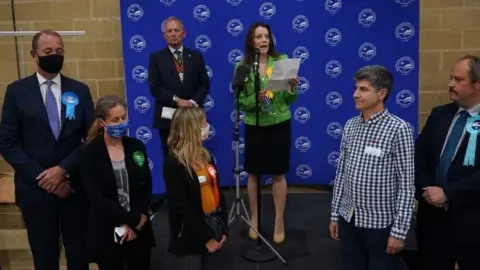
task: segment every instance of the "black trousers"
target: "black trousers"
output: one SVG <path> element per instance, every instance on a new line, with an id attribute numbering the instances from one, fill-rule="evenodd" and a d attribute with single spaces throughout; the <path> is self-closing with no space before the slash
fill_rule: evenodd
<path id="1" fill-rule="evenodd" d="M 118 244 L 112 243 L 111 247 L 104 250 L 103 253 L 97 263 L 99 270 L 150 270 L 151 245 L 142 239 L 140 237 L 129 242 L 126 242 L 122 244 Z M 113 234 L 112 237 L 113 240 Z"/>
<path id="2" fill-rule="evenodd" d="M 476 270 L 480 269 L 480 243 L 470 245 L 460 244 L 452 238 L 448 225 L 447 215 L 443 209 L 434 207 L 423 201 L 420 201 L 417 216 L 416 236 L 420 259 L 420 269 L 425 270 L 453 270 L 456 261 L 460 270 Z"/>
<path id="3" fill-rule="evenodd" d="M 28 236 L 28 240 L 31 248 L 35 270 L 59 270 L 60 242 L 60 235 L 62 236 L 63 244 L 65 248 L 65 254 L 67 262 L 67 268 L 70 270 L 89 270 L 89 265 L 86 244 L 86 232 L 85 228 L 86 220 L 87 202 L 83 193 L 79 192 L 65 199 L 61 199 L 53 195 L 44 194 L 39 196 L 35 203 L 20 206 Z"/>
<path id="4" fill-rule="evenodd" d="M 338 225 L 342 263 L 344 270 L 398 270 L 400 263 L 400 254 L 387 254 L 386 251 L 388 239 L 390 234 L 391 226 L 384 229 L 371 229 L 355 227 L 353 218 L 350 224 L 342 218 L 340 218 Z"/>

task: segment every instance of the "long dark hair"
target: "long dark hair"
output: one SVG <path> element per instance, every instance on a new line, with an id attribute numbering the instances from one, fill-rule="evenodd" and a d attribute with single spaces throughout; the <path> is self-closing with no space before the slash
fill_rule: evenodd
<path id="1" fill-rule="evenodd" d="M 279 53 L 276 52 L 271 29 L 269 25 L 264 23 L 259 22 L 255 22 L 257 23 L 252 24 L 247 33 L 247 34 L 244 47 L 244 56 L 243 63 L 244 63 L 250 66 L 253 64 L 254 58 L 254 49 L 253 44 L 255 36 L 255 30 L 259 27 L 263 27 L 267 29 L 269 36 L 269 46 L 268 55 L 277 58 L 279 57 Z"/>

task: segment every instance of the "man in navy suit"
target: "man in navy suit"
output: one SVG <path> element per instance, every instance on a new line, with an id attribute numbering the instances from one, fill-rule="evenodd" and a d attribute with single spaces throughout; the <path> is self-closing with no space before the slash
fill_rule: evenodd
<path id="1" fill-rule="evenodd" d="M 197 106 L 202 107 L 210 88 L 210 81 L 202 54 L 198 52 L 185 47 L 183 41 L 186 35 L 186 31 L 182 22 L 177 17 L 169 17 L 165 22 L 163 26 L 163 34 L 168 46 L 162 50 L 151 53 L 149 61 L 148 74 L 150 90 L 151 94 L 155 100 L 155 108 L 153 122 L 153 127 L 158 129 L 159 133 L 162 150 L 164 158 L 168 153 L 167 139 L 169 135 L 170 125 L 167 110 L 182 107 L 192 107 Z M 159 199 L 161 205 L 164 199 L 163 194 Z"/>
<path id="2" fill-rule="evenodd" d="M 14 181 L 15 185 L 16 204 L 21 210 L 26 228 L 36 270 L 59 270 L 60 240 L 61 233 L 69 270 L 88 270 L 88 258 L 86 250 L 86 199 L 78 176 L 77 165 L 78 151 L 93 121 L 93 102 L 88 86 L 60 74 L 64 59 L 64 48 L 61 36 L 54 31 L 45 30 L 38 33 L 33 37 L 31 55 L 37 66 L 37 73 L 14 82 L 7 86 L 2 113 L 0 128 L 0 153 L 15 171 Z"/>
<path id="3" fill-rule="evenodd" d="M 476 136 L 480 129 L 480 57 L 467 55 L 454 63 L 451 73 L 449 85 L 449 92 L 452 103 L 433 108 L 416 142 L 415 167 L 416 196 L 419 202 L 416 227 L 417 245 L 419 250 L 422 270 L 453 270 L 456 261 L 460 269 L 465 270 L 480 269 L 480 136 Z"/>
<path id="4" fill-rule="evenodd" d="M 155 101 L 155 109 L 153 123 L 153 127 L 159 130 L 161 144 L 164 156 L 168 154 L 167 139 L 169 134 L 170 124 L 170 119 L 161 116 L 165 107 L 170 108 L 189 107 L 198 106 L 202 107 L 210 87 L 210 82 L 205 65 L 204 59 L 201 53 L 195 51 L 187 48 L 182 44 L 186 34 L 183 24 L 178 18 L 170 17 L 165 21 L 163 30 L 164 37 L 169 46 L 150 55 L 148 72 L 150 91 Z"/>

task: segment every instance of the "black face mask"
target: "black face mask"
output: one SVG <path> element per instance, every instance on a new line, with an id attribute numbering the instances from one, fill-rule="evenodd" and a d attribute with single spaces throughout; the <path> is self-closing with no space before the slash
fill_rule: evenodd
<path id="1" fill-rule="evenodd" d="M 59 54 L 50 54 L 52 55 L 44 56 L 38 56 L 38 63 L 40 68 L 46 72 L 50 73 L 55 74 L 60 72 L 63 66 L 64 58 L 64 56 Z"/>

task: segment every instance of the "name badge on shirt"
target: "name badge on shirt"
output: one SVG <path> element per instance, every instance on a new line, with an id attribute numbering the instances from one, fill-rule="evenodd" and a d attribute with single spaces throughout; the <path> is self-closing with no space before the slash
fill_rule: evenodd
<path id="1" fill-rule="evenodd" d="M 200 184 L 205 183 L 206 183 L 206 177 L 202 175 L 203 176 L 198 176 L 198 179 Z"/>
<path id="2" fill-rule="evenodd" d="M 365 149 L 365 153 L 371 155 L 378 157 L 380 157 L 382 155 L 382 151 L 381 149 L 369 146 L 368 145 Z"/>

